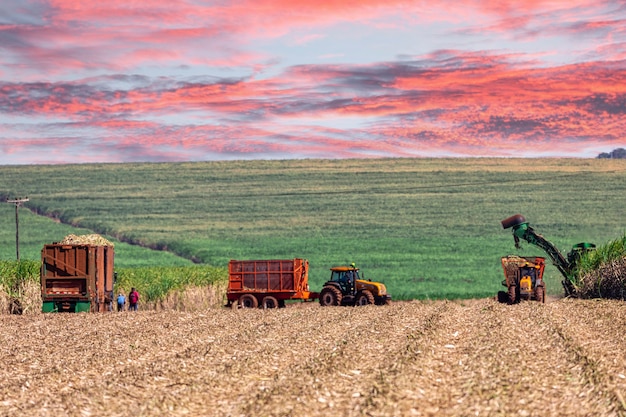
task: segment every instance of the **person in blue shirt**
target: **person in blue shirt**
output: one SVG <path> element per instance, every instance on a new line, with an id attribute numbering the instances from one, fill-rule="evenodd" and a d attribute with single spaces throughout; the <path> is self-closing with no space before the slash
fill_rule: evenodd
<path id="1" fill-rule="evenodd" d="M 117 300 L 117 311 L 123 311 L 126 301 L 126 299 L 123 293 L 120 292 L 118 295 Z"/>

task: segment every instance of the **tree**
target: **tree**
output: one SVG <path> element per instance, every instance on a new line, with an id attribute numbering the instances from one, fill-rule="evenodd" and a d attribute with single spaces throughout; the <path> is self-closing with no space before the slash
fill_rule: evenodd
<path id="1" fill-rule="evenodd" d="M 603 159 L 626 159 L 626 149 L 622 148 L 619 148 L 615 149 L 609 153 L 604 152 L 599 154 L 596 158 Z"/>

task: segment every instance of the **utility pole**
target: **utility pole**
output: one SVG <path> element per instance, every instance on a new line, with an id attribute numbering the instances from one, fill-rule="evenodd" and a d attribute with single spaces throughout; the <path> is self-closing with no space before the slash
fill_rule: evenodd
<path id="1" fill-rule="evenodd" d="M 16 254 L 18 262 L 20 260 L 19 245 L 19 227 L 18 208 L 25 202 L 29 201 L 29 197 L 24 197 L 26 198 L 16 198 L 12 200 L 7 199 L 6 203 L 10 203 L 15 204 L 15 208 L 16 230 Z"/>

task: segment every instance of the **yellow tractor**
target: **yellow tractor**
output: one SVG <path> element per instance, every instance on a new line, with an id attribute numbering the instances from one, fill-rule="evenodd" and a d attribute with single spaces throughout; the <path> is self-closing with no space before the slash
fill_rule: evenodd
<path id="1" fill-rule="evenodd" d="M 501 284 L 507 288 L 507 292 L 502 291 L 498 293 L 498 301 L 512 304 L 517 303 L 521 300 L 534 300 L 543 303 L 545 302 L 545 284 L 543 280 L 543 276 L 545 265 L 545 258 L 541 257 L 522 257 L 514 255 L 510 255 L 501 259 L 505 277 Z"/>
<path id="2" fill-rule="evenodd" d="M 383 283 L 362 279 L 359 274 L 359 269 L 352 265 L 350 266 L 340 266 L 331 268 L 331 275 L 330 280 L 325 283 L 319 295 L 319 301 L 321 306 L 336 306 L 343 305 L 356 306 L 372 304 L 383 305 L 391 303 L 391 297 L 387 292 L 385 285 Z"/>

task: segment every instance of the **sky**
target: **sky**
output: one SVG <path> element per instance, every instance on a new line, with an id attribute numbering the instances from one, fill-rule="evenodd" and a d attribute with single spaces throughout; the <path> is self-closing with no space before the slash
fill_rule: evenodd
<path id="1" fill-rule="evenodd" d="M 452 1 L 354 0 L 100 0 L 1 0 L 0 5 L 0 165 L 123 162 L 164 162 L 272 159 L 416 157 L 592 157 L 626 145 L 626 1 L 580 0 L 456 0 Z"/>

